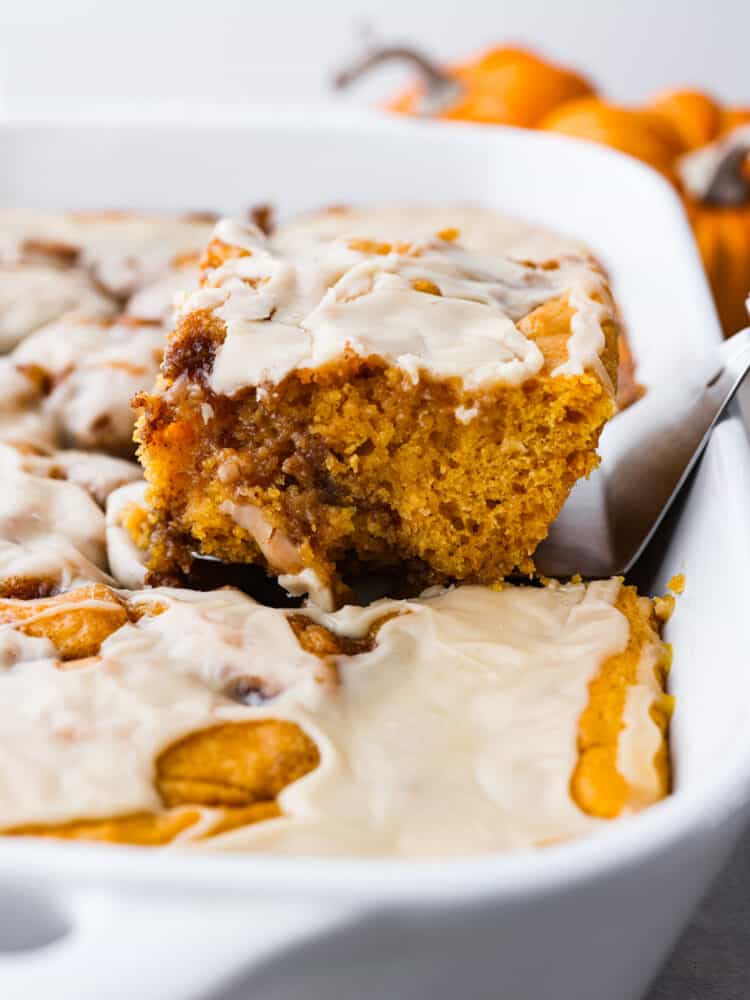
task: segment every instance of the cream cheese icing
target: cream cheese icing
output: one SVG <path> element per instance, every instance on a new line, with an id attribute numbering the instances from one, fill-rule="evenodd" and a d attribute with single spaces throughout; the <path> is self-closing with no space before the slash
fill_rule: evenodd
<path id="1" fill-rule="evenodd" d="M 583 243 L 568 236 L 506 215 L 483 206 L 469 204 L 415 205 L 379 204 L 374 206 L 341 207 L 302 214 L 282 222 L 273 233 L 274 244 L 284 253 L 303 252 L 312 245 L 337 239 L 361 237 L 363 233 L 376 240 L 430 240 L 439 232 L 458 233 L 458 241 L 467 249 L 480 255 L 508 256 L 517 260 L 544 260 L 570 254 L 586 255 L 589 251 Z"/>
<path id="2" fill-rule="evenodd" d="M 138 548 L 123 523 L 123 517 L 130 508 L 135 505 L 145 508 L 146 482 L 140 479 L 117 488 L 107 497 L 106 508 L 106 540 L 109 569 L 119 586 L 134 590 L 142 588 L 145 584 L 147 573 L 146 552 Z"/>
<path id="3" fill-rule="evenodd" d="M 14 448 L 0 444 L 0 475 L 4 487 L 0 491 L 0 583 L 15 578 L 46 581 L 62 591 L 82 581 L 108 581 L 105 542 L 104 513 L 89 493 L 103 488 L 91 466 L 84 470 L 79 466 L 78 474 L 87 481 L 88 490 L 76 483 L 60 477 L 64 464 L 41 456 L 19 454 Z"/>
<path id="4" fill-rule="evenodd" d="M 34 448 L 45 449 L 54 447 L 57 442 L 57 430 L 55 422 L 49 414 L 42 412 L 43 394 L 41 387 L 27 372 L 19 368 L 7 357 L 1 357 L 0 362 L 0 441 L 26 444 Z"/>
<path id="5" fill-rule="evenodd" d="M 19 210 L 2 210 L 0 214 L 0 262 L 17 263 L 35 256 L 44 256 L 45 243 L 52 251 L 59 244 L 78 256 L 74 260 L 76 266 L 92 276 L 107 296 L 119 301 L 127 298 L 151 282 L 160 280 L 163 274 L 176 261 L 200 251 L 209 238 L 213 223 L 195 216 L 150 215 L 126 212 L 58 213 L 41 213 Z"/>
<path id="6" fill-rule="evenodd" d="M 78 451 L 73 449 L 62 449 L 40 456 L 32 454 L 23 458 L 21 465 L 24 470 L 54 478 L 62 478 L 84 489 L 100 507 L 104 506 L 110 494 L 126 484 L 141 480 L 142 470 L 136 463 L 97 452 Z"/>
<path id="7" fill-rule="evenodd" d="M 163 350 L 164 330 L 160 325 L 146 322 L 98 320 L 76 315 L 70 315 L 36 331 L 19 344 L 10 357 L 16 366 L 33 365 L 53 377 L 54 387 L 41 406 L 42 411 L 52 419 L 61 443 L 81 448 L 95 447 L 127 453 L 132 450 L 134 415 L 130 401 L 136 392 L 151 385 L 157 373 Z"/>
<path id="8" fill-rule="evenodd" d="M 86 273 L 78 269 L 62 269 L 52 266 L 35 265 L 19 266 L 0 266 L 0 352 L 8 351 L 30 333 L 47 323 L 52 322 L 71 310 L 82 309 L 94 315 L 110 315 L 114 310 L 114 304 L 96 289 Z"/>
<path id="9" fill-rule="evenodd" d="M 126 315 L 161 323 L 169 329 L 173 326 L 177 305 L 184 296 L 198 285 L 200 272 L 197 264 L 190 266 L 171 267 L 162 274 L 136 291 L 128 301 L 125 310 Z"/>
<path id="10" fill-rule="evenodd" d="M 370 237 L 309 241 L 283 253 L 257 229 L 224 219 L 215 230 L 217 240 L 246 252 L 204 273 L 203 286 L 184 301 L 179 316 L 209 309 L 226 324 L 226 337 L 217 350 L 209 383 L 215 392 L 230 395 L 249 385 L 278 382 L 295 369 L 320 367 L 348 352 L 363 356 L 376 355 L 401 368 L 415 382 L 423 371 L 439 378 L 460 378 L 468 391 L 499 383 L 518 384 L 537 373 L 544 363 L 540 349 L 515 326 L 517 321 L 548 300 L 567 294 L 574 311 L 567 358 L 552 374 L 579 374 L 589 367 L 603 373 L 599 356 L 605 344 L 602 322 L 609 314 L 604 278 L 588 257 L 572 252 L 556 256 L 554 266 L 543 266 L 551 254 L 541 254 L 534 262 L 496 254 L 480 256 L 447 239 L 431 238 L 405 244 L 375 243 Z"/>
<path id="11" fill-rule="evenodd" d="M 152 780 L 154 756 L 183 734 L 220 722 L 269 718 L 293 720 L 319 745 L 320 767 L 284 790 L 279 799 L 283 817 L 226 833 L 207 842 L 213 848 L 299 854 L 449 855 L 533 846 L 586 833 L 604 823 L 581 812 L 568 788 L 576 759 L 577 722 L 587 702 L 588 684 L 606 657 L 624 649 L 629 633 L 628 621 L 615 606 L 620 584 L 616 581 L 494 590 L 468 586 L 446 591 L 435 589 L 419 600 L 378 602 L 368 608 L 346 607 L 335 613 L 306 612 L 339 635 L 360 636 L 385 615 L 371 651 L 335 657 L 336 675 L 299 645 L 283 611 L 261 607 L 237 591 L 197 592 L 159 588 L 126 595 L 145 610 L 156 601 L 163 610 L 126 625 L 105 639 L 96 660 L 60 671 L 45 641 L 14 644 L 5 625 L 0 688 L 0 806 L 5 824 L 48 823 L 161 808 Z M 629 771 L 647 787 L 656 730 L 645 694 L 630 703 L 627 727 Z M 261 705 L 238 704 L 227 694 L 233 680 L 249 673 L 258 674 L 277 695 Z"/>

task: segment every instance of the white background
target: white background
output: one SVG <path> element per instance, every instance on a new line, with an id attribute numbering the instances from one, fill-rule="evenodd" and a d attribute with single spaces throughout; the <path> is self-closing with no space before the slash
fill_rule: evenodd
<path id="1" fill-rule="evenodd" d="M 416 43 L 442 57 L 463 57 L 494 42 L 511 41 L 530 44 L 552 57 L 582 68 L 614 97 L 624 100 L 640 98 L 670 84 L 685 83 L 707 88 L 727 99 L 750 102 L 750 0 L 522 0 L 514 4 L 500 0 L 349 0 L 165 0 L 0 0 L 0 112 L 85 111 L 114 105 L 185 111 L 198 104 L 222 103 L 237 106 L 270 102 L 313 106 L 330 99 L 329 79 L 333 70 L 361 48 L 360 29 L 365 22 L 384 40 Z M 365 103 L 389 94 L 408 74 L 389 68 L 345 100 Z"/>

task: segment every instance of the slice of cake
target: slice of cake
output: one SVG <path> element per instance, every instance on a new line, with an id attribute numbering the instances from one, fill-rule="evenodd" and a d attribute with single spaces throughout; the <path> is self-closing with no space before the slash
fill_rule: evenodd
<path id="1" fill-rule="evenodd" d="M 572 252 L 526 259 L 476 255 L 463 248 L 456 230 L 413 242 L 342 238 L 282 254 L 256 228 L 221 222 L 203 260 L 202 287 L 187 298 L 171 336 L 156 389 L 137 398 L 142 411 L 137 430 L 152 516 L 151 570 L 172 579 L 187 571 L 194 551 L 232 563 L 262 563 L 293 593 L 308 593 L 329 609 L 346 598 L 345 575 L 367 569 L 404 568 L 413 585 L 462 580 L 491 583 L 516 570 L 531 571 L 531 558 L 575 482 L 596 467 L 598 434 L 613 412 L 617 362 L 617 326 L 607 282 L 590 257 Z"/>
<path id="2" fill-rule="evenodd" d="M 231 588 L 206 593 L 162 588 L 126 593 L 95 582 L 51 598 L 0 601 L 0 811 L 4 832 L 149 844 L 206 839 L 217 848 L 296 854 L 447 856 L 541 846 L 593 832 L 615 817 L 635 813 L 669 792 L 667 731 L 672 699 L 663 693 L 670 652 L 660 638 L 654 603 L 615 580 L 547 587 L 455 588 L 408 601 L 381 601 L 367 608 L 347 607 L 333 614 L 266 609 Z"/>

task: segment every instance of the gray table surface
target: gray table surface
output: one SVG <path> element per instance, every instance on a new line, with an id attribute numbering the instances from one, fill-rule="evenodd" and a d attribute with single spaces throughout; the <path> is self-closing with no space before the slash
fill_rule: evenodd
<path id="1" fill-rule="evenodd" d="M 750 831 L 748 831 L 737 852 L 681 939 L 671 958 L 649 994 L 646 1000 L 750 1000 Z"/>

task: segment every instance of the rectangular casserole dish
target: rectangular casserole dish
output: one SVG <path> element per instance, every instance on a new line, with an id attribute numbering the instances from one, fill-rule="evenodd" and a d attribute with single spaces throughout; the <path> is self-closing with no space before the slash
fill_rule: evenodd
<path id="1" fill-rule="evenodd" d="M 285 859 L 0 839 L 0 994 L 4 997 L 138 997 L 142 1000 L 219 996 L 265 998 L 502 997 L 536 1000 L 632 1000 L 642 995 L 691 913 L 728 857 L 746 821 L 750 799 L 750 743 L 742 739 L 750 721 L 750 618 L 745 611 L 744 567 L 750 564 L 750 447 L 737 408 L 718 428 L 682 508 L 658 542 L 641 582 L 657 593 L 674 573 L 685 572 L 688 586 L 665 633 L 676 654 L 671 686 L 679 701 L 671 733 L 677 785 L 673 796 L 635 818 L 618 821 L 589 839 L 536 851 L 444 862 Z M 213 209 L 238 213 L 252 202 L 271 201 L 287 212 L 344 202 L 475 202 L 565 231 L 588 242 L 608 268 L 648 391 L 657 394 L 720 339 L 720 330 L 689 228 L 674 192 L 655 172 L 616 153 L 559 137 L 507 129 L 397 121 L 379 117 L 258 113 L 240 119 L 213 114 L 209 121 L 7 121 L 0 124 L 0 206 L 35 208 Z M 604 455 L 637 429 L 637 406 L 619 417 L 603 440 Z"/>

